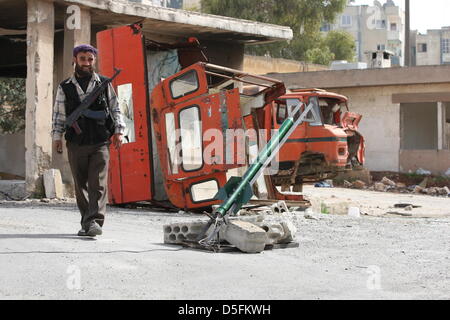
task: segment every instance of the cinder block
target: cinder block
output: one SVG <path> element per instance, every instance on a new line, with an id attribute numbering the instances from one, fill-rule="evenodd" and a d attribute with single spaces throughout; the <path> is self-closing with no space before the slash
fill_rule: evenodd
<path id="1" fill-rule="evenodd" d="M 263 251 L 265 247 L 267 240 L 267 236 L 266 231 L 252 223 L 238 220 L 234 220 L 223 226 L 221 230 L 221 237 L 231 244 L 235 246 L 240 250 L 247 253 L 259 253 Z"/>
<path id="2" fill-rule="evenodd" d="M 43 176 L 44 186 L 46 197 L 47 198 L 51 199 L 58 198 L 63 198 L 64 196 L 63 189 L 63 185 L 60 171 L 57 169 L 49 169 L 44 172 Z"/>
<path id="3" fill-rule="evenodd" d="M 195 241 L 200 234 L 207 225 L 207 221 L 195 221 L 197 222 L 176 223 L 168 225 L 163 225 L 164 237 L 164 243 L 169 244 L 179 244 L 185 241 Z"/>

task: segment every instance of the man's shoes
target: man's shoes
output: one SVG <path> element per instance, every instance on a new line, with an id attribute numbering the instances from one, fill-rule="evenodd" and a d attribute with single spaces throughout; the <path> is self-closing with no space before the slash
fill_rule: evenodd
<path id="1" fill-rule="evenodd" d="M 88 231 L 87 232 L 87 236 L 94 236 L 101 235 L 102 233 L 102 228 L 95 222 L 93 222 L 90 226 Z"/>
<path id="2" fill-rule="evenodd" d="M 87 231 L 83 229 L 81 229 L 79 230 L 77 235 L 80 236 L 88 236 L 87 233 Z"/>

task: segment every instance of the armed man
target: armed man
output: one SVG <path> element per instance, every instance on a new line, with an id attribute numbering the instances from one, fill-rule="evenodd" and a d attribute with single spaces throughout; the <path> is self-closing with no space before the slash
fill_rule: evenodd
<path id="1" fill-rule="evenodd" d="M 59 85 L 56 96 L 53 113 L 53 124 L 52 133 L 53 145 L 58 153 L 62 154 L 62 137 L 64 133 L 68 154 L 68 158 L 74 181 L 77 205 L 81 214 L 81 229 L 77 236 L 94 236 L 101 235 L 106 213 L 109 157 L 109 148 L 111 141 L 118 150 L 122 144 L 122 137 L 125 127 L 115 92 L 111 84 L 112 80 L 94 72 L 97 55 L 97 49 L 89 45 L 79 45 L 73 49 L 73 63 L 75 67 L 74 74 Z M 121 71 L 119 70 L 113 78 Z"/>

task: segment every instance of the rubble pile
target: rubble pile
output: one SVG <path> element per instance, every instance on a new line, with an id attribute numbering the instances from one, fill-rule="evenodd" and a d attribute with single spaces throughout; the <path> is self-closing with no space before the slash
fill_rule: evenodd
<path id="1" fill-rule="evenodd" d="M 400 182 L 395 182 L 387 177 L 383 177 L 381 181 L 374 182 L 368 185 L 365 181 L 358 180 L 351 182 L 344 180 L 343 185 L 344 188 L 348 188 L 384 192 L 395 192 L 402 193 L 423 194 L 433 196 L 437 196 L 450 197 L 450 189 L 448 186 L 440 187 L 427 187 L 428 180 L 427 176 L 419 185 L 412 185 L 408 186 L 404 183 Z"/>

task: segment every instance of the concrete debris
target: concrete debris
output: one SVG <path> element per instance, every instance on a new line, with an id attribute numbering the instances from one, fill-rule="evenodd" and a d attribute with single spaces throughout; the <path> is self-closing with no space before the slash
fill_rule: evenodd
<path id="1" fill-rule="evenodd" d="M 384 185 L 390 186 L 397 187 L 396 183 L 388 178 L 387 177 L 383 177 L 383 180 L 382 178 L 381 183 L 386 184 Z"/>
<path id="2" fill-rule="evenodd" d="M 350 188 L 354 185 L 352 183 L 346 180 L 344 180 L 343 184 L 345 188 Z"/>
<path id="3" fill-rule="evenodd" d="M 164 243 L 169 244 L 181 244 L 185 241 L 195 241 L 207 224 L 207 221 L 198 221 L 194 222 L 182 223 L 177 223 L 163 226 L 164 238 Z"/>
<path id="4" fill-rule="evenodd" d="M 406 207 L 403 209 L 407 211 L 412 211 L 413 210 L 413 206 L 411 205 Z"/>
<path id="5" fill-rule="evenodd" d="M 348 212 L 348 216 L 356 218 L 360 218 L 361 215 L 360 210 L 358 207 L 349 207 Z"/>
<path id="6" fill-rule="evenodd" d="M 285 244 L 291 243 L 295 240 L 297 229 L 293 223 L 287 218 L 274 218 L 270 221 L 266 221 L 263 215 L 257 216 L 239 217 L 230 217 L 227 224 L 223 224 L 219 232 L 219 237 L 222 243 L 227 243 L 233 245 L 243 252 L 254 253 L 260 252 L 264 250 L 266 245 Z M 206 221 L 194 221 L 196 222 L 176 223 L 163 226 L 164 238 L 164 243 L 169 244 L 183 244 L 197 241 L 199 236 L 206 227 L 208 222 Z M 210 228 L 214 228 L 213 224 Z"/>
<path id="7" fill-rule="evenodd" d="M 397 184 L 397 188 L 399 189 L 403 189 L 407 188 L 406 184 L 400 182 L 398 183 Z"/>
<path id="8" fill-rule="evenodd" d="M 282 215 L 290 212 L 285 202 L 283 201 L 279 201 L 271 206 L 271 211 L 276 215 Z"/>
<path id="9" fill-rule="evenodd" d="M 353 188 L 360 189 L 364 189 L 366 187 L 366 183 L 360 180 L 356 180 L 352 185 Z"/>
<path id="10" fill-rule="evenodd" d="M 247 253 L 258 253 L 262 252 L 265 248 L 267 241 L 267 235 L 266 231 L 259 227 L 254 224 L 245 221 L 235 220 L 236 221 L 231 221 L 227 224 L 223 225 L 220 231 L 220 236 L 230 244 L 236 246 L 240 250 Z"/>
<path id="11" fill-rule="evenodd" d="M 413 190 L 413 193 L 418 194 L 424 193 L 423 192 L 425 189 L 423 187 L 419 186 L 415 186 Z"/>
<path id="12" fill-rule="evenodd" d="M 385 192 L 387 190 L 387 186 L 384 183 L 378 182 L 374 184 L 374 189 L 377 191 Z"/>
<path id="13" fill-rule="evenodd" d="M 50 199 L 58 198 L 62 198 L 64 197 L 63 188 L 63 184 L 61 176 L 60 170 L 56 169 L 50 169 L 43 172 L 43 178 L 45 193 L 46 197 Z"/>

